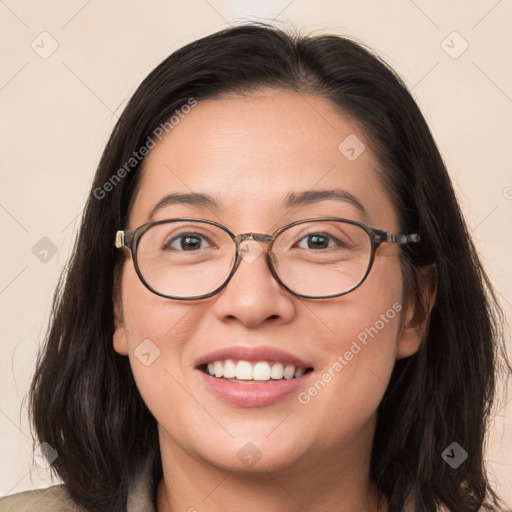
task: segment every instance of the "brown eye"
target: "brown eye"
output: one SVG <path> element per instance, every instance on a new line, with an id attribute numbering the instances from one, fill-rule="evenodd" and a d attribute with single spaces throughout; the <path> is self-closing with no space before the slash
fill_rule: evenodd
<path id="1" fill-rule="evenodd" d="M 196 233 L 184 233 L 173 238 L 168 242 L 164 246 L 165 249 L 180 251 L 193 251 L 204 248 L 207 243 L 208 245 L 208 239 L 205 237 Z"/>

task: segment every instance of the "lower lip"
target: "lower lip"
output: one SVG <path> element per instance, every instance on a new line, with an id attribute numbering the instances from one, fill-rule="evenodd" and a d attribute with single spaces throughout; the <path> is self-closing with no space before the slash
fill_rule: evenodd
<path id="1" fill-rule="evenodd" d="M 199 376 L 215 396 L 221 400 L 230 404 L 241 407 L 261 407 L 273 404 L 296 392 L 307 383 L 312 372 L 308 372 L 300 377 L 288 380 L 284 379 L 268 382 L 261 384 L 257 384 L 252 381 L 247 383 L 240 383 L 232 382 L 226 379 L 213 377 L 200 370 L 196 370 L 200 374 Z"/>

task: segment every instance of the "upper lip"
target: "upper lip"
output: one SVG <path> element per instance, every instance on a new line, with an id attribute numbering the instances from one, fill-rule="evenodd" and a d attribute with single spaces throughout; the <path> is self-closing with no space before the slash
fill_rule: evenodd
<path id="1" fill-rule="evenodd" d="M 249 347 L 245 346 L 231 346 L 210 352 L 201 357 L 197 360 L 196 365 L 199 366 L 216 361 L 229 359 L 236 360 L 241 360 L 251 362 L 259 362 L 264 361 L 285 363 L 296 367 L 307 368 L 312 368 L 311 364 L 283 350 L 268 346 Z"/>

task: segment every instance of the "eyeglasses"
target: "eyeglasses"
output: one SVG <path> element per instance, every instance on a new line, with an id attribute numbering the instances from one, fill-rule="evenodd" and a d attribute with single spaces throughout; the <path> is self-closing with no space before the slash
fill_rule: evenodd
<path id="1" fill-rule="evenodd" d="M 116 231 L 115 247 L 129 249 L 132 254 L 135 269 L 142 283 L 152 292 L 167 299 L 194 300 L 211 297 L 225 287 L 236 271 L 242 259 L 251 264 L 254 258 L 254 251 L 249 251 L 246 242 L 253 241 L 267 244 L 267 262 L 272 275 L 287 290 L 297 296 L 310 299 L 325 299 L 347 294 L 361 285 L 370 272 L 376 251 L 382 243 L 410 244 L 421 240 L 418 234 L 406 235 L 383 231 L 355 221 L 331 217 L 323 217 L 296 221 L 278 229 L 272 235 L 252 232 L 236 235 L 223 225 L 209 220 L 193 218 L 181 218 L 161 220 L 144 224 L 132 231 Z M 260 245 L 257 254 L 262 252 Z"/>

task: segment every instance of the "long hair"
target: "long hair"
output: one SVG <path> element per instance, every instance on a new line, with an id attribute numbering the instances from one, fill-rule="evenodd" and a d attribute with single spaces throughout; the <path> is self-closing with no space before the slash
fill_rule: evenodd
<path id="1" fill-rule="evenodd" d="M 73 499 L 91 512 L 124 510 L 128 489 L 142 467 L 148 467 L 156 482 L 162 475 L 156 422 L 139 395 L 128 361 L 113 350 L 114 317 L 113 298 L 117 289 L 116 268 L 123 264 L 113 246 L 115 231 L 124 228 L 144 160 L 133 157 L 184 105 L 225 94 L 240 94 L 269 87 L 322 96 L 360 125 L 382 169 L 382 175 L 398 213 L 402 232 L 418 232 L 423 242 L 401 250 L 406 297 L 417 297 L 417 275 L 426 264 L 437 268 L 437 297 L 421 348 L 415 355 L 397 362 L 379 409 L 369 477 L 389 504 L 391 512 L 400 512 L 407 501 L 420 511 L 435 511 L 442 505 L 454 512 L 497 510 L 499 501 L 488 482 L 483 454 L 485 435 L 494 395 L 496 371 L 500 357 L 501 311 L 471 240 L 446 169 L 425 120 L 402 80 L 374 52 L 347 38 L 334 35 L 302 36 L 263 24 L 253 23 L 223 30 L 196 41 L 174 52 L 146 77 L 128 103 L 116 125 L 101 158 L 84 212 L 72 255 L 56 289 L 44 348 L 40 353 L 30 395 L 31 418 L 38 440 L 50 444 L 60 455 L 51 467 L 64 481 Z M 443 460 L 441 453 L 455 441 L 470 455 L 456 470 Z"/>

